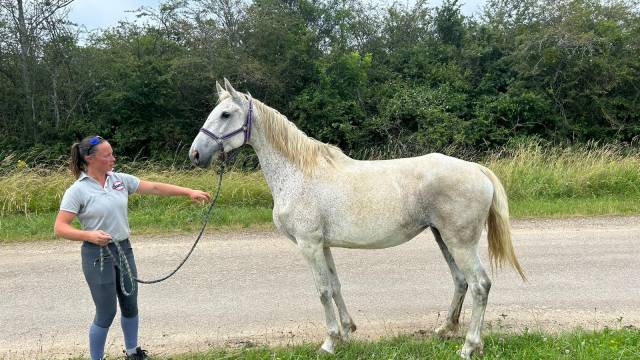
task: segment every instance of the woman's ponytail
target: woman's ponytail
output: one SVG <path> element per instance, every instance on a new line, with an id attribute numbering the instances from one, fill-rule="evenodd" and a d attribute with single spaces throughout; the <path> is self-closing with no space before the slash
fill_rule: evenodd
<path id="1" fill-rule="evenodd" d="M 86 163 L 83 157 L 80 152 L 80 143 L 74 143 L 71 148 L 70 161 L 69 166 L 74 178 L 78 179 L 82 171 L 85 171 L 85 167 Z"/>

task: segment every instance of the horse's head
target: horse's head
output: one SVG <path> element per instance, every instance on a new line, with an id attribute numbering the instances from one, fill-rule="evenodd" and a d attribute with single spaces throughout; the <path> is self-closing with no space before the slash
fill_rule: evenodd
<path id="1" fill-rule="evenodd" d="M 190 149 L 189 154 L 192 163 L 200 167 L 207 167 L 217 155 L 221 157 L 226 153 L 245 144 L 250 140 L 252 121 L 252 109 L 251 98 L 237 92 L 225 78 L 225 88 L 216 82 L 219 101 L 218 105 L 209 114 L 199 133 L 195 138 Z"/>

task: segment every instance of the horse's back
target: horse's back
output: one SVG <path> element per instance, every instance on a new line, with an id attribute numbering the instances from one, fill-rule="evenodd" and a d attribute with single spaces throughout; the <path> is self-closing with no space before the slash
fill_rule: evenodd
<path id="1" fill-rule="evenodd" d="M 388 160 L 364 161 L 355 161 L 342 170 L 342 180 L 350 179 L 356 182 L 377 184 L 381 186 L 388 184 L 394 184 L 405 193 L 419 192 L 423 194 L 428 193 L 436 193 L 453 196 L 462 195 L 468 192 L 492 192 L 492 186 L 490 181 L 484 174 L 478 164 L 438 153 L 432 153 L 423 156 Z M 370 190 L 376 190 L 373 186 Z"/>

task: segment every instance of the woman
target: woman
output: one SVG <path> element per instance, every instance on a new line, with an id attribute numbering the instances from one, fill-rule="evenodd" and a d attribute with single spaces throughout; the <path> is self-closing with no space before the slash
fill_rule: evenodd
<path id="1" fill-rule="evenodd" d="M 116 297 L 119 301 L 121 312 L 121 324 L 124 335 L 126 359 L 147 359 L 146 351 L 141 349 L 137 344 L 138 326 L 137 288 L 128 282 L 129 277 L 125 276 L 125 285 L 120 283 L 120 270 L 117 265 L 118 249 L 122 249 L 127 258 L 132 276 L 138 276 L 130 242 L 127 210 L 128 196 L 132 193 L 162 195 L 187 195 L 195 202 L 203 203 L 210 200 L 210 194 L 201 191 L 168 184 L 145 181 L 128 174 L 113 172 L 115 161 L 111 145 L 99 136 L 90 136 L 73 145 L 71 151 L 70 167 L 76 179 L 75 183 L 66 190 L 61 202 L 60 210 L 55 221 L 54 231 L 57 236 L 72 240 L 83 241 L 81 249 L 83 271 L 96 307 L 96 314 L 89 330 L 90 353 L 92 360 L 102 359 L 107 333 L 116 313 Z M 83 230 L 75 229 L 71 224 L 77 216 Z M 125 286 L 130 295 L 122 292 L 121 285 Z M 112 254 L 115 259 L 104 254 Z"/>

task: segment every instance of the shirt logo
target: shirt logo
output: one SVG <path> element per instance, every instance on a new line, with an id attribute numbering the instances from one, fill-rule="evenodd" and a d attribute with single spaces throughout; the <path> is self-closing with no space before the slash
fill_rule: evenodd
<path id="1" fill-rule="evenodd" d="M 113 185 L 112 184 L 112 189 L 119 191 L 123 191 L 125 188 L 124 183 L 121 181 L 115 181 Z"/>

